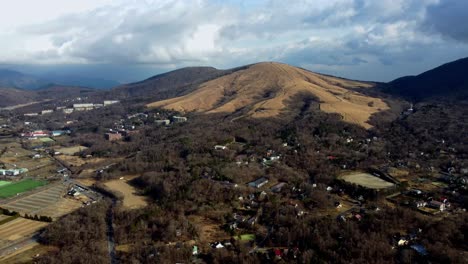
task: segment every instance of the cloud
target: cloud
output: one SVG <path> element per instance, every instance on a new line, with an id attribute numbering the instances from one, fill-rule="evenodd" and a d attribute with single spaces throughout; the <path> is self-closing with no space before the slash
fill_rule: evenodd
<path id="1" fill-rule="evenodd" d="M 117 1 L 100 0 L 95 2 L 87 1 L 87 8 L 65 9 L 61 12 L 50 13 L 50 18 L 27 19 L 11 30 L 0 30 L 0 63 L 19 64 L 39 64 L 126 65 L 166 69 L 194 65 L 209 65 L 225 68 L 266 60 L 277 60 L 297 65 L 329 70 L 338 75 L 351 73 L 360 76 L 367 75 L 373 79 L 372 71 L 387 69 L 387 80 L 396 76 L 398 69 L 415 68 L 405 66 L 417 64 L 422 71 L 435 61 L 442 63 L 467 53 L 467 45 L 455 42 L 468 40 L 467 28 L 460 19 L 468 7 L 464 0 L 304 0 L 288 1 L 280 0 L 242 1 L 199 0 Z M 46 0 L 42 10 L 46 10 L 62 3 L 55 0 Z M 444 56 L 443 48 L 451 50 Z"/>
<path id="2" fill-rule="evenodd" d="M 442 0 L 437 4 L 435 4 L 428 7 L 426 17 L 423 26 L 426 30 L 439 33 L 440 34 L 458 41 L 468 43 L 468 28 L 467 23 L 468 5 L 468 1 L 460 0 Z"/>

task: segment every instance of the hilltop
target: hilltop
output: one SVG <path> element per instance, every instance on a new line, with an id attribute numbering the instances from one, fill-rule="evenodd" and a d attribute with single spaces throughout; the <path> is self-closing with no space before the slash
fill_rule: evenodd
<path id="1" fill-rule="evenodd" d="M 227 75 L 202 83 L 191 92 L 185 95 L 148 104 L 148 107 L 153 108 L 159 107 L 184 112 L 219 113 L 232 114 L 241 111 L 243 115 L 257 118 L 272 117 L 277 116 L 281 113 L 288 110 L 288 104 L 293 102 L 297 96 L 309 94 L 315 97 L 320 103 L 320 108 L 323 112 L 340 114 L 345 121 L 369 128 L 368 120 L 371 115 L 390 108 L 382 99 L 359 92 L 363 89 L 371 89 L 375 87 L 375 83 L 349 80 L 315 73 L 285 64 L 270 62 L 264 62 L 244 67 Z"/>

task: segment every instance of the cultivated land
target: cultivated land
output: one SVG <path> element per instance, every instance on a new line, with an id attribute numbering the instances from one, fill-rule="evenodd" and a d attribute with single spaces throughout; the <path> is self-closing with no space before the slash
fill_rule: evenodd
<path id="1" fill-rule="evenodd" d="M 147 203 L 144 197 L 139 195 L 136 195 L 136 189 L 132 186 L 127 183 L 127 180 L 131 179 L 131 177 L 125 177 L 125 180 L 115 180 L 109 181 L 105 183 L 106 186 L 111 189 L 119 192 L 123 194 L 124 198 L 123 202 L 123 206 L 129 209 L 133 209 L 145 207 Z"/>
<path id="2" fill-rule="evenodd" d="M 360 125 L 366 128 L 372 127 L 368 123 L 369 117 L 376 113 L 390 108 L 382 99 L 360 93 L 356 89 L 370 89 L 374 87 L 374 83 L 355 81 L 317 74 L 302 69 L 279 63 L 259 63 L 247 68 L 202 84 L 193 92 L 187 95 L 156 102 L 149 104 L 148 107 L 159 107 L 184 112 L 190 112 L 194 111 L 208 113 L 233 113 L 248 110 L 244 115 L 261 118 L 277 116 L 288 107 L 288 103 L 293 103 L 294 97 L 301 94 L 312 94 L 320 100 L 320 108 L 323 112 L 340 114 L 344 121 Z"/>
<path id="3" fill-rule="evenodd" d="M 0 205 L 1 207 L 19 212 L 23 214 L 34 214 L 48 216 L 56 218 L 71 212 L 79 208 L 82 204 L 80 201 L 64 198 L 67 188 L 64 184 L 59 183 L 53 185 L 46 189 L 40 191 L 14 200 Z"/>
<path id="4" fill-rule="evenodd" d="M 45 181 L 40 181 L 28 179 L 18 182 L 9 184 L 0 188 L 0 198 L 6 198 L 17 195 L 19 193 L 21 193 L 38 187 L 47 184 L 47 182 Z"/>
<path id="5" fill-rule="evenodd" d="M 357 173 L 353 173 L 341 176 L 340 178 L 349 183 L 357 184 L 358 185 L 369 188 L 374 189 L 384 189 L 389 188 L 394 186 L 394 184 L 386 181 L 382 179 L 371 174 L 366 173 L 362 173 L 356 172 Z"/>
<path id="6" fill-rule="evenodd" d="M 48 225 L 48 223 L 36 221 L 31 220 L 22 218 L 18 218 L 14 220 L 6 223 L 0 226 L 0 246 L 8 245 L 7 244 L 19 239 L 27 237 L 44 227 Z"/>

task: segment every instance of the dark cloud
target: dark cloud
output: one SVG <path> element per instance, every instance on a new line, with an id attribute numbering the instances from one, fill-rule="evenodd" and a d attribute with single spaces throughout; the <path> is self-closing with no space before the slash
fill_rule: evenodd
<path id="1" fill-rule="evenodd" d="M 452 39 L 464 42 L 468 42 L 468 1 L 464 0 L 441 0 L 439 4 L 429 6 L 427 9 L 426 18 L 423 24 L 423 28 L 427 30 L 436 32 L 444 36 L 452 38 Z"/>

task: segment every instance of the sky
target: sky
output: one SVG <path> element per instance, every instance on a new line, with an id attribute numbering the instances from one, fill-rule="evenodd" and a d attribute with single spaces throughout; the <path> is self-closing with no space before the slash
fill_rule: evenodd
<path id="1" fill-rule="evenodd" d="M 40 0 L 0 0 L 0 68 L 9 68 L 35 74 L 72 74 L 128 82 L 140 80 L 156 74 L 188 66 L 210 66 L 225 69 L 262 61 L 277 61 L 319 72 L 353 79 L 379 81 L 389 81 L 402 76 L 418 74 L 447 62 L 468 56 L 468 0 L 278 0 L 197 0 Z"/>

